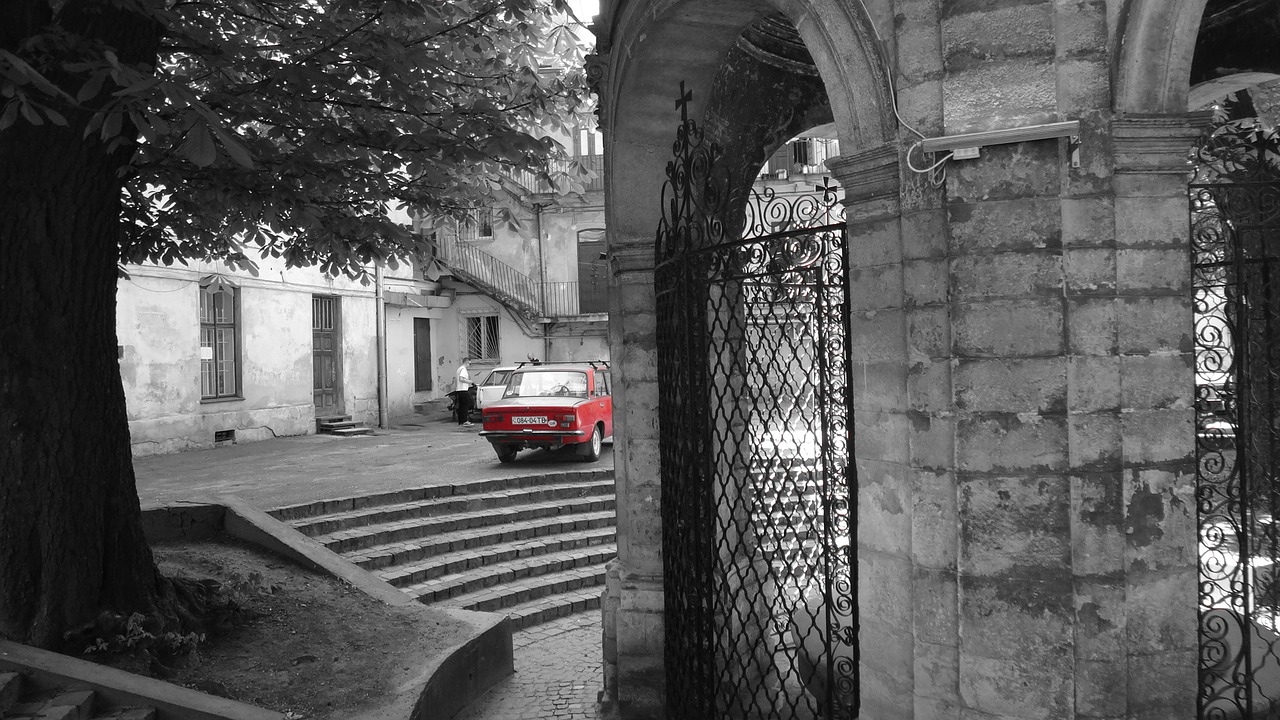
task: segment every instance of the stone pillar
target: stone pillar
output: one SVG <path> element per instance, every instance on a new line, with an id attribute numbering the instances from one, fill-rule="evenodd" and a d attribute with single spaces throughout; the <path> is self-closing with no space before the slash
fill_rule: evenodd
<path id="1" fill-rule="evenodd" d="M 913 428 L 907 409 L 908 327 L 913 316 L 904 305 L 904 241 L 899 194 L 899 155 L 896 145 L 884 145 L 828 161 L 828 166 L 845 190 L 850 288 L 853 413 L 853 444 L 858 477 L 857 541 L 861 716 L 883 720 L 912 717 L 913 673 L 913 560 L 911 555 L 912 481 L 909 446 Z"/>
<path id="2" fill-rule="evenodd" d="M 610 351 L 618 380 L 615 384 L 615 481 L 618 500 L 617 529 L 618 558 L 609 571 L 617 576 L 607 587 L 606 605 L 612 608 L 613 626 L 603 632 L 613 638 L 614 674 L 604 691 L 622 720 L 662 717 L 665 711 L 662 536 L 660 466 L 657 422 L 658 412 L 656 306 L 653 276 L 654 251 L 651 238 L 619 238 L 611 235 L 609 255 L 611 264 Z"/>
<path id="3" fill-rule="evenodd" d="M 1194 716 L 1196 704 L 1198 641 L 1196 628 L 1198 559 L 1194 448 L 1194 355 L 1188 207 L 1188 166 L 1185 159 L 1199 131 L 1186 116 L 1129 116 L 1114 120 L 1115 258 L 1114 310 L 1105 327 L 1114 328 L 1114 366 L 1105 370 L 1107 379 L 1081 376 L 1079 386 L 1093 402 L 1119 406 L 1117 455 L 1123 482 L 1097 501 L 1119 506 L 1123 531 L 1117 561 L 1099 572 L 1122 572 L 1123 612 L 1110 622 L 1123 627 L 1123 654 L 1115 658 L 1127 676 L 1127 716 L 1140 720 Z M 1097 676 L 1122 670 L 1108 664 L 1099 668 Z M 1104 395 L 1093 388 L 1119 388 Z"/>

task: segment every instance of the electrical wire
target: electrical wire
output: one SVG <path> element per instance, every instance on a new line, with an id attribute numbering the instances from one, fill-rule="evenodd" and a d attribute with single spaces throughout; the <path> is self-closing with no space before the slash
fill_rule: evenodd
<path id="1" fill-rule="evenodd" d="M 947 154 L 927 168 L 917 168 L 911 160 L 911 155 L 922 143 L 926 136 L 905 120 L 900 113 L 896 97 L 897 91 L 893 69 L 884 54 L 885 42 L 864 0 L 858 0 L 876 39 L 876 54 L 882 66 L 889 85 L 891 106 L 895 117 L 902 126 L 920 139 L 907 150 L 906 163 L 909 169 L 917 174 L 928 175 L 930 183 L 939 188 L 946 180 L 946 163 L 953 157 L 954 153 Z"/>

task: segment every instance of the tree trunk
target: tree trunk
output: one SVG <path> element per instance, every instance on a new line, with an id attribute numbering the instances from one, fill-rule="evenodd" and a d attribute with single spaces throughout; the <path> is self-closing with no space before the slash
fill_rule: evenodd
<path id="1" fill-rule="evenodd" d="M 0 133 L 0 181 L 4 210 L 0 215 L 0 465 L 0 636 L 43 647 L 60 648 L 65 632 L 95 618 L 104 609 L 126 612 L 155 610 L 164 586 L 142 532 L 117 351 L 115 304 L 122 183 L 118 170 L 128 162 L 134 145 L 128 141 L 111 153 L 97 138 L 81 139 L 88 112 L 66 112 L 72 127 L 34 126 L 22 121 Z M 123 63 L 154 62 L 160 29 L 150 20 L 87 0 L 71 0 L 61 7 L 60 25 L 115 47 Z M 32 27 L 16 31 L 12 24 L 0 39 L 0 48 L 38 30 L 40 1 L 16 0 L 30 11 Z M 133 137 L 127 122 L 124 138 Z"/>

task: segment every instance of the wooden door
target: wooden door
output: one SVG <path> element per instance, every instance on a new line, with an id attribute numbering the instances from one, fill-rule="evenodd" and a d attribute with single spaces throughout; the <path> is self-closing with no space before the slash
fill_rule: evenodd
<path id="1" fill-rule="evenodd" d="M 414 318 L 413 326 L 415 391 L 429 391 L 433 389 L 433 366 L 431 360 L 431 339 L 430 318 Z"/>
<path id="2" fill-rule="evenodd" d="M 340 360 L 340 323 L 338 298 L 325 296 L 313 296 L 313 383 L 315 412 L 318 417 L 342 414 L 342 402 Z"/>
<path id="3" fill-rule="evenodd" d="M 580 241 L 578 245 L 578 269 L 579 313 L 602 313 L 608 311 L 608 291 L 607 262 L 604 258 L 606 243 L 602 240 L 597 241 Z"/>

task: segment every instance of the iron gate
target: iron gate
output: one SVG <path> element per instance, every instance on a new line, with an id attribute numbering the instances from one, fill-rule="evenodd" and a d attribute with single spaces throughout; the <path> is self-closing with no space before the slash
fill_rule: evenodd
<path id="1" fill-rule="evenodd" d="M 668 715 L 675 720 L 770 718 L 855 718 L 858 710 L 856 597 L 852 541 L 856 494 L 852 450 L 846 238 L 838 189 L 829 184 L 796 198 L 731 187 L 719 150 L 687 115 L 688 96 L 681 87 L 681 121 L 664 191 L 655 270 L 658 320 L 660 425 Z"/>
<path id="2" fill-rule="evenodd" d="M 1257 132 L 1237 131 L 1229 127 L 1214 133 L 1196 151 L 1196 173 L 1191 186 L 1192 252 L 1195 327 L 1197 500 L 1199 531 L 1199 717 L 1205 720 L 1221 718 L 1280 718 L 1280 587 L 1277 563 L 1280 558 L 1280 493 L 1274 463 L 1280 448 L 1280 250 L 1280 176 L 1274 170 L 1276 142 Z"/>

